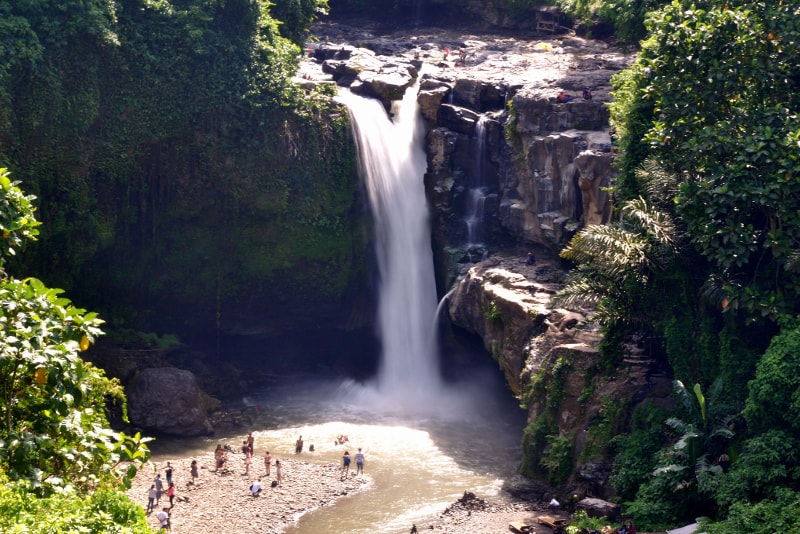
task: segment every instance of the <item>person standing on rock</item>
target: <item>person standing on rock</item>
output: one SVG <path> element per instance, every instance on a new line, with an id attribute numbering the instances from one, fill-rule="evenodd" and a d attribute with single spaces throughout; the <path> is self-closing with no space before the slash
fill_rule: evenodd
<path id="1" fill-rule="evenodd" d="M 196 484 L 199 474 L 198 469 L 198 465 L 196 460 L 192 460 L 190 468 L 190 472 L 193 484 Z"/>
<path id="2" fill-rule="evenodd" d="M 364 453 L 363 453 L 361 448 L 359 448 L 358 451 L 355 456 L 357 469 L 357 475 L 359 474 L 363 475 L 364 457 Z"/>
<path id="3" fill-rule="evenodd" d="M 341 475 L 341 479 L 347 478 L 349 474 L 349 470 L 351 461 L 351 458 L 349 454 L 349 451 L 345 451 L 343 457 L 343 462 Z"/>
<path id="4" fill-rule="evenodd" d="M 152 484 L 148 492 L 148 503 L 146 511 L 147 514 L 151 513 L 154 509 L 156 496 L 155 484 Z"/>
<path id="5" fill-rule="evenodd" d="M 249 475 L 249 473 L 252 461 L 252 457 L 250 452 L 248 451 L 245 455 L 245 460 L 244 458 L 245 464 L 245 475 Z"/>
<path id="6" fill-rule="evenodd" d="M 254 455 L 254 438 L 252 434 L 253 433 L 248 433 L 247 440 L 247 444 L 251 455 Z"/>
<path id="7" fill-rule="evenodd" d="M 268 478 L 270 475 L 270 470 L 271 458 L 270 453 L 271 452 L 267 451 L 265 453 L 264 460 L 266 475 Z"/>
<path id="8" fill-rule="evenodd" d="M 154 481 L 156 492 L 156 505 L 160 504 L 160 498 L 163 492 L 163 482 L 161 478 L 160 473 L 158 473 Z"/>
<path id="9" fill-rule="evenodd" d="M 282 481 L 282 468 L 280 460 L 276 460 L 275 464 L 276 466 L 276 478 L 277 484 L 280 488 Z"/>
<path id="10" fill-rule="evenodd" d="M 171 531 L 170 518 L 170 508 L 164 508 L 159 512 L 157 513 L 157 517 L 160 523 L 161 530 Z"/>
<path id="11" fill-rule="evenodd" d="M 168 485 L 167 495 L 169 499 L 170 505 L 170 510 L 174 505 L 174 500 L 176 489 L 174 483 L 170 482 Z"/>
<path id="12" fill-rule="evenodd" d="M 170 462 L 167 462 L 165 470 L 166 480 L 166 481 L 168 485 L 172 483 L 173 481 L 173 469 Z"/>

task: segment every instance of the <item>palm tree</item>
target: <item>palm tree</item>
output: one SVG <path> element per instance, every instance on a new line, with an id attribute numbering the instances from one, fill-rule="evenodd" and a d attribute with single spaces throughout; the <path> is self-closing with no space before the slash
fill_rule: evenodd
<path id="1" fill-rule="evenodd" d="M 589 226 L 576 234 L 560 255 L 578 265 L 568 276 L 565 285 L 553 298 L 554 305 L 573 309 L 584 308 L 594 308 L 593 319 L 602 325 L 649 324 L 650 320 L 647 313 L 648 292 L 654 273 L 667 271 L 678 256 L 680 245 L 677 231 L 670 214 L 665 211 L 657 209 L 642 197 L 625 202 L 620 211 L 621 217 L 617 223 L 609 226 L 595 225 Z"/>

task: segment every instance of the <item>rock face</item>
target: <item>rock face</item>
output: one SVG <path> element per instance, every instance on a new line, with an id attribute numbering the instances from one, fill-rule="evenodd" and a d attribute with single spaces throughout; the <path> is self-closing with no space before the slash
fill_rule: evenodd
<path id="1" fill-rule="evenodd" d="M 439 287 L 442 294 L 455 285 L 446 305 L 452 325 L 479 336 L 502 371 L 512 392 L 527 406 L 529 423 L 545 421 L 547 428 L 539 443 L 524 451 L 530 463 L 525 474 L 548 478 L 538 459 L 548 453 L 547 435 L 569 438 L 573 468 L 568 480 L 571 496 L 605 496 L 611 467 L 601 453 L 592 453 L 604 438 L 597 429 L 610 407 L 629 409 L 644 398 L 665 399 L 671 392 L 670 382 L 654 362 L 629 350 L 624 371 L 616 376 L 599 376 L 599 333 L 578 327 L 585 314 L 551 307 L 551 297 L 561 286 L 564 274 L 556 255 L 582 225 L 608 223 L 611 210 L 607 189 L 615 175 L 609 123 L 610 79 L 633 59 L 603 43 L 563 37 L 533 40 L 424 31 L 395 40 L 384 35 L 370 37 L 367 28 L 351 34 L 336 26 L 318 28 L 329 42 L 355 41 L 372 53 L 348 52 L 348 61 L 336 63 L 332 59 L 346 48 L 339 45 L 320 46 L 305 78 L 311 78 L 319 65 L 341 85 L 391 100 L 404 84 L 418 78 L 418 103 L 426 124 L 427 172 L 424 183 L 431 206 L 433 245 Z M 389 70 L 391 79 L 402 73 L 392 92 L 375 86 L 365 92 L 363 86 Z M 519 262 L 525 255 L 501 250 L 534 250 L 539 260 L 532 265 Z M 561 90 L 570 94 L 570 101 L 560 101 L 555 97 Z M 500 20 L 509 15 L 491 10 L 486 15 Z M 367 65 L 372 74 L 357 70 Z M 406 62 L 415 69 L 400 67 Z"/>
<path id="2" fill-rule="evenodd" d="M 552 309 L 550 301 L 553 294 L 561 285 L 563 272 L 558 265 L 545 260 L 532 265 L 523 264 L 520 257 L 496 254 L 472 267 L 459 283 L 449 299 L 447 308 L 453 325 L 480 336 L 486 349 L 498 363 L 513 393 L 528 403 L 528 423 L 544 420 L 550 421 L 552 434 L 569 437 L 572 444 L 572 459 L 576 467 L 569 478 L 570 495 L 610 497 L 607 482 L 612 467 L 602 454 L 591 453 L 604 438 L 598 430 L 605 414 L 614 409 L 631 409 L 641 402 L 665 403 L 671 392 L 671 380 L 656 361 L 647 358 L 633 345 L 628 347 L 623 366 L 615 376 L 604 376 L 600 373 L 598 343 L 601 337 L 596 331 L 581 329 L 584 314 L 562 309 Z M 545 446 L 536 451 L 536 458 L 547 452 Z"/>
<path id="3" fill-rule="evenodd" d="M 126 391 L 128 399 L 129 416 L 132 424 L 152 432 L 185 437 L 212 434 L 213 429 L 207 417 L 205 406 L 205 396 L 202 392 L 193 373 L 189 371 L 168 367 L 143 369 L 127 386 Z"/>

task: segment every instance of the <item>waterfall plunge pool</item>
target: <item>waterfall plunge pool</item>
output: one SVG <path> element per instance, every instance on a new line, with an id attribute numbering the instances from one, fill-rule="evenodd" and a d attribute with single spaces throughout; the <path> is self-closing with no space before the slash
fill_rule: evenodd
<path id="1" fill-rule="evenodd" d="M 417 404 L 405 406 L 385 400 L 373 384 L 320 375 L 299 375 L 282 377 L 276 385 L 262 391 L 250 392 L 243 400 L 252 416 L 252 426 L 241 431 L 188 440 L 161 438 L 152 443 L 153 461 L 160 464 L 170 458 L 213 450 L 217 443 L 229 443 L 233 448 L 241 444 L 248 432 L 253 432 L 257 456 L 269 449 L 274 458 L 295 458 L 294 445 L 298 436 L 303 435 L 306 450 L 300 455 L 305 462 L 340 463 L 344 450 L 350 451 L 351 457 L 360 446 L 365 454 L 365 471 L 373 480 L 373 486 L 368 490 L 302 516 L 288 534 L 331 532 L 339 534 L 407 533 L 412 523 L 424 526 L 469 490 L 481 497 L 499 496 L 503 481 L 515 474 L 521 459 L 520 443 L 526 417 L 505 385 L 503 377 L 490 358 L 484 364 L 471 368 L 467 378 L 445 384 L 429 401 L 423 412 Z M 343 445 L 334 444 L 338 434 L 346 434 L 350 440 Z M 310 444 L 315 444 L 315 452 L 307 453 Z"/>

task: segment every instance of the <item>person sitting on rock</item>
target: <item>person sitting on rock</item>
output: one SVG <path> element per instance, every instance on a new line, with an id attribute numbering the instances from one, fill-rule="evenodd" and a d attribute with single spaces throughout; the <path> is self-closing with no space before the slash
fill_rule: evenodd
<path id="1" fill-rule="evenodd" d="M 564 91 L 562 90 L 558 93 L 556 98 L 558 102 L 562 103 L 566 103 L 570 102 L 575 98 L 571 95 L 569 95 Z"/>

